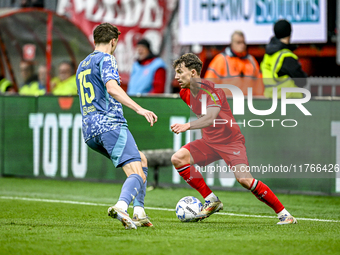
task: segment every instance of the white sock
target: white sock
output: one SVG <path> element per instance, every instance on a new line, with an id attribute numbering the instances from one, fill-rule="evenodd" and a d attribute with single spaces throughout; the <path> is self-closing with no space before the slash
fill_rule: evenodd
<path id="1" fill-rule="evenodd" d="M 137 214 L 138 218 L 145 218 L 146 216 L 145 212 L 143 207 L 139 206 L 135 206 L 134 209 L 134 210 L 133 214 Z"/>
<path id="2" fill-rule="evenodd" d="M 285 214 L 289 216 L 290 215 L 292 215 L 285 209 L 284 209 L 277 214 L 277 215 L 279 219 L 282 215 L 286 215 Z"/>
<path id="3" fill-rule="evenodd" d="M 207 201 L 209 201 L 214 202 L 218 200 L 217 196 L 212 192 L 213 193 L 209 194 L 206 198 L 203 198 Z"/>
<path id="4" fill-rule="evenodd" d="M 124 201 L 121 200 L 119 201 L 114 205 L 117 207 L 125 211 L 127 211 L 128 207 L 128 204 Z"/>

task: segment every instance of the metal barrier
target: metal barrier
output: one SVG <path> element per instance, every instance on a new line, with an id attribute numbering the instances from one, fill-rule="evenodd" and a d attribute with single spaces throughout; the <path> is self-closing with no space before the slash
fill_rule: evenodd
<path id="1" fill-rule="evenodd" d="M 158 187 L 159 181 L 159 167 L 166 166 L 170 166 L 172 165 L 171 160 L 171 156 L 176 152 L 172 149 L 157 149 L 153 150 L 144 150 L 142 151 L 146 157 L 148 161 L 148 168 L 153 167 L 154 169 L 154 183 L 153 188 Z"/>
<path id="2" fill-rule="evenodd" d="M 334 97 L 336 96 L 340 96 L 340 77 L 311 77 L 307 79 L 307 83 L 306 88 L 310 91 L 311 91 L 312 96 L 330 96 Z"/>

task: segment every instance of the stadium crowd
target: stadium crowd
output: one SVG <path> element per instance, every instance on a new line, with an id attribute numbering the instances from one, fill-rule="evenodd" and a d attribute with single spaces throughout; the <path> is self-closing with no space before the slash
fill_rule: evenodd
<path id="1" fill-rule="evenodd" d="M 246 39 L 246 35 L 241 31 L 233 31 L 231 38 L 231 43 L 221 52 L 215 55 L 211 61 L 207 60 L 207 70 L 202 70 L 202 77 L 212 80 L 216 83 L 226 83 L 235 85 L 241 89 L 245 96 L 248 92 L 248 88 L 252 88 L 253 95 L 271 99 L 273 88 L 277 86 L 278 98 L 282 87 L 305 87 L 307 74 L 302 69 L 297 56 L 293 52 L 296 46 L 290 44 L 292 25 L 287 20 L 280 20 L 273 27 L 274 35 L 266 47 L 266 52 L 260 64 L 255 57 L 248 53 Z M 17 87 L 13 86 L 12 82 L 5 74 L 1 74 L 0 94 L 16 94 L 27 96 L 38 96 L 49 94 L 60 96 L 70 96 L 77 95 L 76 80 L 75 74 L 76 64 L 66 59 L 61 62 L 56 70 L 57 75 L 53 77 L 54 68 L 52 67 L 48 76 L 46 64 L 27 60 L 23 56 L 19 66 L 21 76 L 16 78 L 21 82 Z M 124 88 L 129 95 L 152 94 L 161 94 L 166 92 L 166 77 L 173 74 L 168 69 L 164 60 L 153 53 L 152 44 L 147 38 L 141 38 L 136 45 L 136 57 L 131 70 L 128 82 Z M 33 7 L 44 8 L 44 0 L 22 0 L 19 7 Z M 173 81 L 171 91 L 175 93 L 179 92 L 179 86 Z M 302 97 L 302 93 L 292 93 L 287 97 Z M 51 77 L 47 83 L 47 76 Z"/>

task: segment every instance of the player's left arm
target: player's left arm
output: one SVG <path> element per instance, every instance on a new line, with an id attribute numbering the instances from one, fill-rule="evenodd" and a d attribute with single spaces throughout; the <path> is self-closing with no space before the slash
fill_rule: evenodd
<path id="1" fill-rule="evenodd" d="M 115 59 L 112 55 L 106 54 L 103 58 L 100 66 L 101 78 L 106 87 L 107 92 L 114 98 L 122 104 L 128 107 L 133 110 L 138 114 L 144 116 L 149 123 L 153 126 L 154 122 L 157 122 L 157 116 L 151 111 L 147 110 L 143 108 L 130 98 L 123 89 L 119 86 L 120 80 L 120 76 L 119 76 L 117 64 Z"/>
<path id="2" fill-rule="evenodd" d="M 188 123 L 182 124 L 178 124 L 178 123 L 171 125 L 171 129 L 173 133 L 179 134 L 179 133 L 187 131 L 187 130 L 202 129 L 209 126 L 213 124 L 215 119 L 216 119 L 220 111 L 220 107 L 218 106 L 207 107 L 207 114 L 200 118 L 194 121 Z"/>
<path id="3" fill-rule="evenodd" d="M 158 116 L 151 111 L 150 111 L 143 108 L 130 98 L 126 93 L 118 84 L 116 80 L 109 80 L 106 84 L 107 92 L 118 101 L 124 105 L 135 111 L 138 114 L 144 116 L 151 125 L 152 127 L 155 122 L 157 122 Z"/>

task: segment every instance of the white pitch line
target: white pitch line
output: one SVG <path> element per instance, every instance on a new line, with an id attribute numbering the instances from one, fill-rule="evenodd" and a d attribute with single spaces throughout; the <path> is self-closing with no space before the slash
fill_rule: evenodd
<path id="1" fill-rule="evenodd" d="M 93 203 L 89 202 L 81 202 L 77 201 L 61 200 L 43 199 L 36 198 L 18 197 L 4 196 L 0 196 L 0 199 L 17 200 L 29 201 L 42 202 L 57 203 L 74 204 L 83 205 L 102 206 L 112 206 L 108 204 Z"/>
<path id="2" fill-rule="evenodd" d="M 34 198 L 20 197 L 4 196 L 0 196 L 0 199 L 17 200 L 29 201 L 40 202 L 59 203 L 70 204 L 84 205 L 97 206 L 110 206 L 113 204 L 103 204 L 99 203 L 83 202 L 78 201 L 60 200 L 44 199 Z M 254 215 L 242 214 L 228 213 L 220 212 L 216 214 L 223 215 L 240 217 L 244 217 L 265 218 L 277 218 L 276 216 Z M 340 220 L 317 219 L 309 218 L 295 218 L 298 220 L 313 221 L 324 222 L 328 222 L 339 223 L 340 221 Z M 150 207 L 146 207 L 144 208 L 149 210 L 168 211 L 175 211 L 175 209 L 164 208 Z"/>

